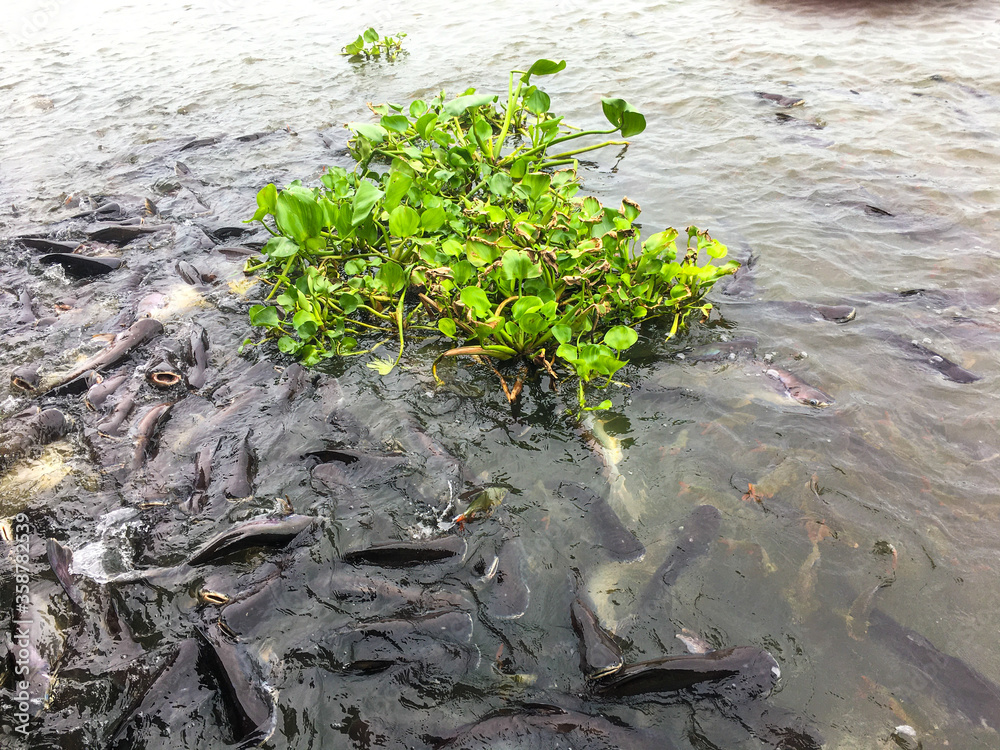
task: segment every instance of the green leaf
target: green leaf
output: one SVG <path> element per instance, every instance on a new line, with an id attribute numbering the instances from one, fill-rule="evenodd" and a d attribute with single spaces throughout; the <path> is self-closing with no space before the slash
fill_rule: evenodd
<path id="1" fill-rule="evenodd" d="M 407 193 L 413 182 L 413 178 L 401 171 L 395 171 L 390 174 L 385 194 L 385 199 L 383 203 L 383 207 L 386 211 L 390 211 L 394 210 L 402 199 Z"/>
<path id="2" fill-rule="evenodd" d="M 380 143 L 389 135 L 387 130 L 379 125 L 368 123 L 350 122 L 346 126 L 357 134 L 365 138 L 373 143 Z"/>
<path id="3" fill-rule="evenodd" d="M 324 210 L 318 205 L 312 192 L 300 187 L 291 187 L 278 194 L 275 207 L 275 220 L 282 232 L 288 235 L 301 246 L 309 239 L 319 235 L 325 215 Z"/>
<path id="4" fill-rule="evenodd" d="M 265 244 L 262 251 L 270 257 L 275 258 L 282 258 L 294 256 L 299 250 L 299 244 L 281 235 L 280 237 L 274 237 Z"/>
<path id="5" fill-rule="evenodd" d="M 409 121 L 407 117 L 403 115 L 385 115 L 380 120 L 380 125 L 388 131 L 399 133 L 405 133 L 409 127 Z"/>
<path id="6" fill-rule="evenodd" d="M 279 351 L 285 354 L 293 355 L 297 353 L 301 346 L 301 344 L 288 336 L 283 336 L 278 339 L 277 344 Z"/>
<path id="7" fill-rule="evenodd" d="M 527 253 L 522 250 L 509 249 L 502 255 L 502 266 L 504 278 L 511 281 L 520 280 L 538 277 L 541 275 L 541 269 L 535 264 L 531 260 Z"/>
<path id="8" fill-rule="evenodd" d="M 610 329 L 604 336 L 604 342 L 614 349 L 620 351 L 627 349 L 633 345 L 638 339 L 638 333 L 633 329 L 624 325 L 619 325 Z"/>
<path id="9" fill-rule="evenodd" d="M 352 204 L 352 226 L 357 226 L 370 216 L 375 203 L 385 194 L 368 180 L 361 180 L 357 188 Z"/>
<path id="10" fill-rule="evenodd" d="M 407 282 L 404 272 L 401 266 L 394 261 L 390 261 L 383 264 L 376 275 L 376 283 L 384 289 L 388 294 L 393 295 L 397 294 L 406 286 Z"/>
<path id="11" fill-rule="evenodd" d="M 511 314 L 515 321 L 519 321 L 525 314 L 538 311 L 542 306 L 542 300 L 536 296 L 522 296 L 512 305 Z"/>
<path id="12" fill-rule="evenodd" d="M 490 191 L 498 197 L 505 198 L 511 195 L 513 187 L 513 182 L 509 175 L 503 172 L 496 172 L 487 179 L 487 185 Z"/>
<path id="13" fill-rule="evenodd" d="M 470 108 L 488 104 L 496 100 L 496 96 L 489 94 L 469 94 L 460 96 L 444 105 L 441 112 L 448 117 L 457 117 Z"/>
<path id="14" fill-rule="evenodd" d="M 492 263 L 497 259 L 499 252 L 495 246 L 477 240 L 469 239 L 466 244 L 466 253 L 470 262 L 479 267 L 482 267 Z"/>
<path id="15" fill-rule="evenodd" d="M 277 197 L 277 187 L 273 184 L 268 184 L 258 192 L 256 199 L 258 208 L 250 221 L 258 221 L 262 220 L 264 216 L 274 213 Z"/>
<path id="16" fill-rule="evenodd" d="M 429 232 L 434 232 L 441 228 L 445 223 L 447 219 L 447 215 L 443 208 L 439 207 L 432 207 L 423 211 L 420 216 L 420 224 L 422 228 Z"/>
<path id="17" fill-rule="evenodd" d="M 428 133 L 436 124 L 438 120 L 438 115 L 432 111 L 428 111 L 419 117 L 416 123 L 416 128 L 421 137 L 425 139 L 429 139 Z"/>
<path id="18" fill-rule="evenodd" d="M 374 357 L 372 361 L 368 362 L 366 366 L 371 369 L 375 370 L 382 376 L 388 375 L 395 368 L 395 363 L 390 360 Z"/>
<path id="19" fill-rule="evenodd" d="M 532 75 L 551 75 L 561 71 L 566 67 L 566 62 L 563 60 L 557 63 L 547 59 L 539 59 L 522 75 L 521 79 L 524 83 L 528 83 Z"/>
<path id="20" fill-rule="evenodd" d="M 542 173 L 537 172 L 525 174 L 520 183 L 527 191 L 528 195 L 532 200 L 536 200 L 544 193 L 548 190 L 551 180 L 551 175 L 547 173 Z"/>
<path id="21" fill-rule="evenodd" d="M 467 307 L 474 311 L 477 318 L 485 318 L 493 311 L 489 301 L 484 291 L 480 288 L 474 286 L 463 288 L 460 293 L 460 301 Z"/>
<path id="22" fill-rule="evenodd" d="M 571 340 L 572 336 L 572 329 L 570 326 L 563 324 L 559 324 L 552 327 L 551 331 L 554 338 L 561 344 L 565 344 Z"/>
<path id="23" fill-rule="evenodd" d="M 528 312 L 518 320 L 518 324 L 522 331 L 529 336 L 535 336 L 547 329 L 549 325 L 548 321 L 541 315 L 537 312 Z"/>
<path id="24" fill-rule="evenodd" d="M 358 275 L 364 273 L 367 267 L 367 263 L 364 259 L 358 258 L 353 258 L 345 263 L 344 271 L 349 275 Z"/>
<path id="25" fill-rule="evenodd" d="M 347 315 L 353 313 L 363 301 L 357 295 L 350 293 L 345 293 L 340 296 L 339 300 L 340 306 Z"/>
<path id="26" fill-rule="evenodd" d="M 314 335 L 318 329 L 318 322 L 311 312 L 300 310 L 293 315 L 292 324 L 300 337 L 304 339 L 308 339 Z"/>
<path id="27" fill-rule="evenodd" d="M 428 111 L 427 103 L 422 100 L 414 100 L 409 106 L 408 110 L 411 116 L 415 118 L 418 118 Z"/>
<path id="28" fill-rule="evenodd" d="M 451 266 L 454 283 L 459 286 L 463 286 L 476 275 L 476 269 L 471 262 L 465 260 L 454 262 Z"/>
<path id="29" fill-rule="evenodd" d="M 457 329 L 456 326 L 455 321 L 450 318 L 441 318 L 437 324 L 438 329 L 446 336 L 450 338 L 455 338 Z"/>
<path id="30" fill-rule="evenodd" d="M 645 116 L 634 110 L 624 99 L 610 98 L 602 98 L 602 106 L 605 116 L 612 125 L 620 131 L 622 136 L 627 138 L 640 133 L 646 128 Z"/>
<path id="31" fill-rule="evenodd" d="M 392 235 L 402 238 L 408 238 L 417 232 L 420 227 L 421 218 L 419 213 L 411 207 L 406 205 L 400 205 L 391 211 L 389 218 L 389 230 Z"/>
<path id="32" fill-rule="evenodd" d="M 258 305 L 252 305 L 249 310 L 249 316 L 252 325 L 257 326 L 277 327 L 281 325 L 277 307 L 272 306 Z"/>
<path id="33" fill-rule="evenodd" d="M 549 111 L 551 103 L 550 97 L 543 91 L 539 89 L 535 89 L 529 96 L 525 98 L 524 103 L 525 108 L 530 112 L 534 114 L 539 115 Z"/>
<path id="34" fill-rule="evenodd" d="M 563 343 L 556 349 L 556 356 L 557 356 L 570 362 L 575 362 L 579 357 L 579 353 L 576 346 L 567 343 Z"/>

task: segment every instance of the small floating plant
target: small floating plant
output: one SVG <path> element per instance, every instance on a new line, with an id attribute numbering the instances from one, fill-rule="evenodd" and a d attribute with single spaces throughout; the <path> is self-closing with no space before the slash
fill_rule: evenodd
<path id="1" fill-rule="evenodd" d="M 625 142 L 645 129 L 645 117 L 621 98 L 603 98 L 602 107 L 610 128 L 584 130 L 568 127 L 534 79 L 563 71 L 566 62 L 541 59 L 523 71 L 511 71 L 506 99 L 471 89 L 449 100 L 443 91 L 430 101 L 370 106 L 378 121 L 349 123 L 354 169 L 328 168 L 315 188 L 295 181 L 282 190 L 270 183 L 259 192 L 253 222 L 260 222 L 272 236 L 259 257 L 248 260 L 245 271 L 258 274 L 271 288 L 265 301 L 250 308 L 250 322 L 266 332 L 260 342 L 276 340 L 279 349 L 311 366 L 328 357 L 367 355 L 392 342 L 399 348 L 394 360 L 374 356 L 367 365 L 385 376 L 399 364 L 408 340 L 437 336 L 451 343 L 434 364 L 446 357 L 473 356 L 487 362 L 513 360 L 547 371 L 558 381 L 562 374 L 576 375 L 579 409 L 609 408 L 610 400 L 588 408 L 584 388 L 589 382 L 605 387 L 627 362 L 622 355 L 638 340 L 634 325 L 651 317 L 669 320 L 671 337 L 693 317 L 705 316 L 712 306 L 704 298 L 715 282 L 738 268 L 738 262 L 713 263 L 725 257 L 727 247 L 696 227 L 663 230 L 639 240 L 639 204 L 625 197 L 616 208 L 579 193 L 578 155 Z M 507 397 L 514 401 L 523 385 L 523 372 L 511 388 L 499 377 Z"/>
<path id="2" fill-rule="evenodd" d="M 392 61 L 402 52 L 402 39 L 407 36 L 404 32 L 393 37 L 386 35 L 382 36 L 374 28 L 369 27 L 352 42 L 345 45 L 341 54 L 350 56 L 353 61 L 380 59 Z"/>

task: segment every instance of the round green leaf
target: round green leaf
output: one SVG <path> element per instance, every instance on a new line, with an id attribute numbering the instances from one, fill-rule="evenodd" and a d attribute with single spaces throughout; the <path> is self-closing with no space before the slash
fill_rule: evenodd
<path id="1" fill-rule="evenodd" d="M 604 336 L 604 342 L 616 350 L 620 351 L 630 348 L 638 339 L 638 333 L 633 329 L 624 325 L 619 325 L 610 329 Z"/>
<path id="2" fill-rule="evenodd" d="M 249 315 L 252 326 L 264 326 L 275 327 L 280 325 L 280 321 L 277 308 L 273 306 L 257 305 L 252 305 L 249 310 Z"/>
<path id="3" fill-rule="evenodd" d="M 397 237 L 404 238 L 412 236 L 419 229 L 421 218 L 417 211 L 411 207 L 406 205 L 399 205 L 389 214 L 389 229 L 391 234 Z"/>
<path id="4" fill-rule="evenodd" d="M 569 325 L 559 324 L 552 327 L 551 331 L 554 338 L 561 344 L 566 344 L 572 339 L 572 329 Z"/>
<path id="5" fill-rule="evenodd" d="M 484 291 L 478 287 L 466 287 L 460 291 L 460 299 L 462 303 L 474 311 L 477 317 L 484 318 L 492 312 L 492 308 L 488 299 Z"/>
<path id="6" fill-rule="evenodd" d="M 455 321 L 449 318 L 443 318 L 438 321 L 437 326 L 440 331 L 446 336 L 450 338 L 455 338 L 457 329 L 456 326 Z"/>

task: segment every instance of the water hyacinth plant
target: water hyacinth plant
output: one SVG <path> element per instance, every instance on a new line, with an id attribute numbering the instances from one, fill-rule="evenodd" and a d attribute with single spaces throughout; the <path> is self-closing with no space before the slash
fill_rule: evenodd
<path id="1" fill-rule="evenodd" d="M 349 123 L 355 169 L 328 168 L 315 188 L 296 181 L 280 191 L 273 183 L 259 191 L 255 216 L 272 235 L 260 257 L 247 261 L 246 271 L 259 274 L 272 287 L 266 301 L 250 308 L 250 321 L 276 340 L 280 350 L 313 365 L 327 356 L 367 354 L 392 340 L 399 346 L 395 360 L 373 358 L 368 365 L 386 375 L 400 362 L 408 337 L 429 335 L 450 338 L 454 345 L 440 356 L 474 355 L 499 360 L 519 359 L 546 369 L 556 378 L 559 370 L 577 375 L 580 406 L 585 406 L 584 384 L 602 378 L 605 386 L 626 362 L 621 355 L 638 340 L 633 325 L 644 318 L 666 316 L 672 336 L 692 315 L 701 316 L 711 307 L 704 296 L 718 279 L 735 270 L 738 263 L 713 264 L 727 254 L 725 246 L 693 226 L 682 233 L 670 228 L 640 240 L 636 222 L 641 208 L 627 197 L 615 208 L 580 194 L 576 157 L 583 152 L 625 142 L 613 138 L 577 145 L 597 136 L 633 137 L 645 128 L 645 118 L 621 98 L 601 101 L 610 129 L 571 130 L 550 109 L 550 99 L 532 80 L 562 70 L 566 63 L 540 59 L 526 70 L 511 72 L 506 100 L 470 89 L 451 100 L 443 92 L 430 101 L 373 106 L 379 122 Z"/>
<path id="2" fill-rule="evenodd" d="M 402 39 L 406 36 L 405 32 L 398 34 L 394 37 L 382 36 L 373 28 L 369 27 L 353 41 L 344 46 L 341 54 L 350 56 L 352 61 L 368 60 L 382 58 L 392 62 L 402 50 Z"/>

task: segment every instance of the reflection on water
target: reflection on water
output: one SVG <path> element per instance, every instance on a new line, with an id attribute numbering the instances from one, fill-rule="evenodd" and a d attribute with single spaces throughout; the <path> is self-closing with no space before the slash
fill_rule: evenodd
<path id="1" fill-rule="evenodd" d="M 496 710 L 522 702 L 559 703 L 563 722 L 595 743 L 669 741 L 681 747 L 779 747 L 754 720 L 707 699 L 589 699 L 569 613 L 574 595 L 586 595 L 630 663 L 684 652 L 675 635 L 687 627 L 717 648 L 746 644 L 770 650 L 781 666 L 782 684 L 767 704 L 789 726 L 808 727 L 834 747 L 883 747 L 897 724 L 913 725 L 926 747 L 995 747 L 997 720 L 980 679 L 1000 683 L 995 584 L 1000 555 L 995 488 L 1000 477 L 996 396 L 1000 318 L 996 257 L 1000 231 L 1000 77 L 995 64 L 1000 14 L 987 2 L 871 3 L 704 0 L 689 3 L 381 4 L 370 11 L 303 0 L 278 7 L 226 2 L 182 8 L 94 1 L 17 4 L 1 32 L 0 219 L 5 237 L 55 229 L 62 240 L 77 239 L 96 217 L 68 219 L 111 198 L 136 217 L 149 199 L 166 228 L 118 251 L 125 268 L 88 281 L 37 263 L 40 252 L 5 242 L 0 293 L 5 365 L 39 364 L 43 376 L 69 370 L 146 312 L 164 323 L 166 354 L 152 342 L 106 373 L 125 380 L 98 414 L 77 395 L 31 399 L 12 389 L 0 394 L 4 419 L 35 405 L 61 408 L 73 422 L 66 437 L 3 467 L 0 517 L 27 512 L 35 525 L 31 566 L 41 682 L 52 703 L 33 724 L 33 747 L 102 746 L 113 740 L 176 748 L 228 743 L 273 704 L 275 747 L 423 747 Z M 484 368 L 452 365 L 440 390 L 428 375 L 434 343 L 385 380 L 353 361 L 300 377 L 267 349 L 236 353 L 247 332 L 242 310 L 264 293 L 241 277 L 239 252 L 218 249 L 261 239 L 238 232 L 260 185 L 305 177 L 344 159 L 341 123 L 368 116 L 363 103 L 503 87 L 505 72 L 540 57 L 566 58 L 569 67 L 545 86 L 573 124 L 596 123 L 600 96 L 621 95 L 646 114 L 649 130 L 634 139 L 620 163 L 611 154 L 583 167 L 586 188 L 613 201 L 626 194 L 643 205 L 647 233 L 667 224 L 706 226 L 739 256 L 759 259 L 739 294 L 718 294 L 714 317 L 673 342 L 649 325 L 601 429 L 607 440 L 594 443 L 564 416 L 567 393 L 530 383 L 516 419 Z M 223 529 L 285 508 L 321 520 L 296 543 L 117 585 L 96 582 L 183 562 Z M 467 541 L 465 557 L 403 568 L 344 565 L 339 556 L 382 542 L 443 536 Z M 693 508 L 707 503 L 722 513 L 715 539 L 660 595 L 650 596 L 650 580 L 674 549 Z M 143 374 L 153 355 L 187 357 L 196 322 L 210 341 L 204 388 L 155 391 Z M 604 511 L 566 496 L 567 481 L 604 498 L 647 553 L 615 562 L 591 522 Z M 391 64 L 353 65 L 336 52 L 367 25 L 406 33 L 406 54 Z M 76 613 L 51 574 L 43 540 L 51 535 L 70 548 L 87 611 Z M 485 482 L 508 491 L 494 515 L 451 529 L 464 491 Z M 785 369 L 836 399 L 827 410 L 797 405 L 765 372 Z M 677 356 L 702 343 L 753 337 L 756 354 L 704 363 Z M 139 421 L 162 403 L 173 404 L 132 469 Z M 855 306 L 856 319 L 838 324 L 787 301 Z M 954 383 L 909 341 L 982 378 Z M 523 717 L 525 734 L 546 737 L 551 713 Z M 249 676 L 250 694 L 224 687 L 228 674 Z M 106 422 L 129 399 L 120 438 Z M 631 729 L 602 724 L 584 722 L 599 713 Z"/>

